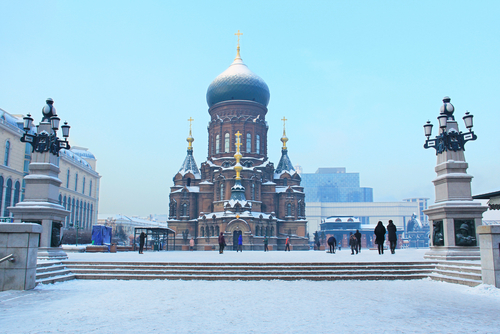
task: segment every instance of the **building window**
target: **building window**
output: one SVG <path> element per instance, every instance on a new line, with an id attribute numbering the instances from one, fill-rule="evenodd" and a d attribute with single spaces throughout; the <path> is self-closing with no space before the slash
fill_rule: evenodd
<path id="1" fill-rule="evenodd" d="M 75 201 L 74 197 L 71 201 L 70 199 L 71 211 L 71 221 L 74 225 L 75 223 Z"/>
<path id="2" fill-rule="evenodd" d="M 21 189 L 21 186 L 19 181 L 16 181 L 14 189 L 14 200 L 13 205 L 15 206 L 19 201 Z"/>
<path id="3" fill-rule="evenodd" d="M 12 188 L 12 180 L 10 179 L 8 179 L 6 185 L 5 200 L 4 207 L 4 211 L 3 216 L 5 217 L 9 217 L 10 215 L 10 213 L 8 209 L 7 208 L 11 206 Z"/>
<path id="4" fill-rule="evenodd" d="M 227 133 L 225 134 L 224 145 L 224 151 L 225 153 L 229 153 L 230 142 L 230 138 L 229 133 Z"/>
<path id="5" fill-rule="evenodd" d="M 289 202 L 287 205 L 287 216 L 291 216 L 292 214 L 292 206 Z"/>
<path id="6" fill-rule="evenodd" d="M 255 200 L 255 185 L 256 184 L 252 183 L 251 188 L 251 196 L 252 200 Z"/>
<path id="7" fill-rule="evenodd" d="M 75 191 L 77 191 L 78 185 L 78 174 L 76 174 L 75 177 Z"/>
<path id="8" fill-rule="evenodd" d="M 83 179 L 82 194 L 86 193 L 85 192 L 85 187 L 86 179 L 84 175 Z"/>
<path id="9" fill-rule="evenodd" d="M 66 188 L 70 189 L 69 188 L 70 172 L 70 171 L 68 168 L 67 173 Z"/>
<path id="10" fill-rule="evenodd" d="M 185 202 L 182 206 L 182 216 L 187 216 L 187 205 Z"/>
<path id="11" fill-rule="evenodd" d="M 260 154 L 260 135 L 256 135 L 256 145 L 255 149 L 257 154 Z"/>
<path id="12" fill-rule="evenodd" d="M 89 189 L 89 196 L 92 196 L 92 180 L 90 180 Z"/>
<path id="13" fill-rule="evenodd" d="M 283 181 L 283 185 L 285 186 L 289 185 L 287 183 L 288 179 L 286 178 L 284 178 Z"/>
<path id="14" fill-rule="evenodd" d="M 247 133 L 246 146 L 246 152 L 249 153 L 251 152 L 251 134 L 249 133 Z"/>
<path id="15" fill-rule="evenodd" d="M 204 231 L 205 233 L 204 227 L 201 227 L 200 229 L 200 233 L 201 237 L 204 237 Z"/>
<path id="16" fill-rule="evenodd" d="M 220 150 L 220 136 L 218 135 L 216 135 L 215 144 L 215 153 L 218 154 L 219 154 Z"/>
<path id="17" fill-rule="evenodd" d="M 222 201 L 224 198 L 224 185 L 222 182 L 220 185 L 220 200 Z"/>
<path id="18" fill-rule="evenodd" d="M 4 165 L 7 166 L 8 166 L 9 162 L 10 146 L 10 142 L 8 139 L 5 144 L 5 148 Z"/>

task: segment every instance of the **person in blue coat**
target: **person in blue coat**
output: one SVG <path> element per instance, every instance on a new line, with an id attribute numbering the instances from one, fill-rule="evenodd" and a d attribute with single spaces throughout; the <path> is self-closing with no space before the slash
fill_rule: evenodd
<path id="1" fill-rule="evenodd" d="M 238 251 L 242 252 L 242 235 L 240 234 L 238 238 L 238 242 L 237 253 Z"/>

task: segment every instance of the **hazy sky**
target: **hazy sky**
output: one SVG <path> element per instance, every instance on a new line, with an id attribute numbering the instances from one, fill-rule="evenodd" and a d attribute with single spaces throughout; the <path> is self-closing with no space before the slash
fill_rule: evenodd
<path id="1" fill-rule="evenodd" d="M 199 166 L 207 158 L 207 128 L 209 117 L 205 93 L 211 81 L 231 64 L 236 54 L 237 29 L 241 30 L 241 56 L 250 69 L 265 80 L 270 89 L 271 97 L 266 118 L 269 125 L 268 157 L 276 164 L 280 156 L 282 117 L 286 115 L 289 155 L 294 165 L 302 165 L 304 173 L 314 173 L 318 167 L 346 167 L 348 172 L 360 172 L 362 187 L 373 187 L 374 201 L 397 201 L 409 197 L 429 197 L 434 202 L 435 150 L 424 150 L 423 124 L 431 119 L 436 134 L 438 113 L 444 96 L 451 96 L 462 129 L 465 110 L 473 113 L 477 140 L 466 145 L 466 158 L 470 165 L 468 172 L 473 175 L 472 192 L 476 194 L 500 190 L 499 114 L 500 46 L 499 1 L 128 1 L 18 1 L 0 0 L 0 108 L 14 114 L 31 113 L 38 123 L 46 97 L 52 97 L 61 120 L 71 124 L 70 144 L 89 148 L 97 158 L 97 171 L 101 174 L 100 213 L 135 215 L 168 213 L 168 197 L 172 181 L 186 154 L 189 117 L 193 117 L 194 155 Z"/>

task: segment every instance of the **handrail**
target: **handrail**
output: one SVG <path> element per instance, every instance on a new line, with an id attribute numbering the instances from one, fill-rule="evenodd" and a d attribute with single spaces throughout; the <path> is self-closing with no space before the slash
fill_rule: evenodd
<path id="1" fill-rule="evenodd" d="M 0 258 L 0 263 L 5 262 L 3 261 L 9 260 L 10 262 L 14 262 L 15 260 L 13 254 L 9 254 L 11 255 L 8 255 L 5 257 L 1 259 Z"/>

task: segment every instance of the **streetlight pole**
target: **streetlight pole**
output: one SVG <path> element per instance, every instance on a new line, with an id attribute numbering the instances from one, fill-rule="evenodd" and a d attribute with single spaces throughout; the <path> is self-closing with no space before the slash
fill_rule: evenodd
<path id="1" fill-rule="evenodd" d="M 471 193 L 471 184 L 472 176 L 467 173 L 468 164 L 465 159 L 465 144 L 469 141 L 475 141 L 477 137 L 472 130 L 473 124 L 473 117 L 468 111 L 463 118 L 468 132 L 461 132 L 453 114 L 455 110 L 449 97 L 444 97 L 438 118 L 440 132 L 435 138 L 431 139 L 433 125 L 429 121 L 423 126 L 426 139 L 424 149 L 432 148 L 436 150 L 437 161 L 435 169 L 437 176 L 433 181 L 435 188 L 435 203 L 423 212 L 429 217 L 430 225 L 430 251 L 425 254 L 425 258 L 437 260 L 480 260 L 479 249 L 476 234 L 476 227 L 482 224 L 482 213 L 488 209 L 477 202 L 473 201 Z"/>

